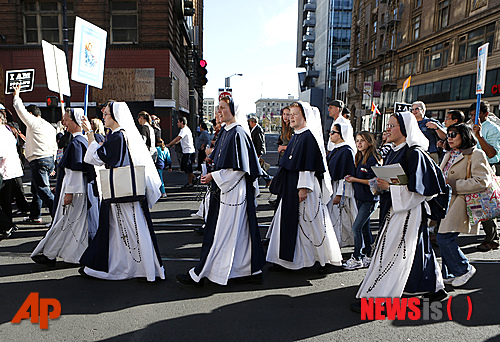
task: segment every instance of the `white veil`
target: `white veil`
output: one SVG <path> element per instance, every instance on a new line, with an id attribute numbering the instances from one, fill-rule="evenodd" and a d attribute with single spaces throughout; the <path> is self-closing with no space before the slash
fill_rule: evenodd
<path id="1" fill-rule="evenodd" d="M 237 124 L 241 125 L 241 126 L 250 137 L 250 130 L 247 119 L 245 114 L 243 114 L 241 110 L 239 105 L 234 104 L 234 102 L 233 100 L 235 114 L 233 113 Z"/>
<path id="2" fill-rule="evenodd" d="M 351 125 L 343 121 L 341 121 L 334 124 L 338 124 L 340 126 L 341 130 L 342 139 L 344 140 L 346 144 L 352 148 L 352 152 L 354 156 L 356 154 L 356 150 L 355 146 L 353 149 L 352 143 L 351 145 L 347 140 L 347 137 L 352 137 L 353 132 L 352 127 Z"/>
<path id="3" fill-rule="evenodd" d="M 311 106 L 308 102 L 299 101 L 299 102 L 304 110 L 304 113 L 306 117 L 306 125 L 309 129 L 313 135 L 320 150 L 322 155 L 323 163 L 325 170 L 323 177 L 322 195 L 324 203 L 326 204 L 333 192 L 330 175 L 328 170 L 328 165 L 326 161 L 326 154 L 325 150 L 323 134 L 323 130 L 321 122 L 321 116 L 318 108 Z"/>
<path id="4" fill-rule="evenodd" d="M 146 198 L 151 209 L 160 197 L 161 193 L 160 192 L 161 181 L 149 151 L 136 126 L 131 113 L 126 103 L 122 102 L 114 102 L 112 105 L 112 112 L 115 120 L 125 131 L 129 149 L 134 165 L 138 166 L 141 165 L 145 166 L 146 190 Z"/>
<path id="5" fill-rule="evenodd" d="M 427 151 L 429 146 L 429 141 L 422 132 L 419 127 L 417 121 L 415 117 L 412 113 L 408 112 L 401 112 L 397 114 L 399 114 L 403 120 L 404 126 L 406 133 L 406 144 L 410 147 L 417 145 L 421 147 Z M 401 124 L 400 120 L 397 121 Z"/>

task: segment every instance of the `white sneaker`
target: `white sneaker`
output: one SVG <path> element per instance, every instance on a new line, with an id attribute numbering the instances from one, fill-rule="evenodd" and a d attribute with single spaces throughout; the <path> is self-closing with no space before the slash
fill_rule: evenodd
<path id="1" fill-rule="evenodd" d="M 469 271 L 461 276 L 455 277 L 451 284 L 454 287 L 459 287 L 465 285 L 476 272 L 476 271 L 475 267 L 471 265 Z"/>
<path id="2" fill-rule="evenodd" d="M 363 268 L 368 268 L 370 265 L 372 261 L 372 258 L 367 256 L 364 256 L 362 260 Z"/>
<path id="3" fill-rule="evenodd" d="M 353 255 L 343 266 L 344 269 L 347 270 L 353 270 L 358 269 L 363 267 L 363 262 L 360 260 L 356 260 Z"/>

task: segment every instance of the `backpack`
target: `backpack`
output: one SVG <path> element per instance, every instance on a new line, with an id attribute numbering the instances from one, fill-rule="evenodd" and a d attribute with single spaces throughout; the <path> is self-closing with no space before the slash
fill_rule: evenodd
<path id="1" fill-rule="evenodd" d="M 430 205 L 429 206 L 432 213 L 428 216 L 432 220 L 439 221 L 445 217 L 447 213 L 452 191 L 450 185 L 444 184 L 445 186 L 444 191 L 426 202 Z M 426 151 L 424 151 L 421 147 L 417 146 L 412 146 L 411 148 L 410 146 L 406 155 L 406 166 L 408 167 L 409 162 L 411 153 L 413 150 L 418 149 L 429 159 L 435 164 Z M 444 183 L 444 176 L 439 166 L 435 165 L 436 172 L 442 177 Z"/>

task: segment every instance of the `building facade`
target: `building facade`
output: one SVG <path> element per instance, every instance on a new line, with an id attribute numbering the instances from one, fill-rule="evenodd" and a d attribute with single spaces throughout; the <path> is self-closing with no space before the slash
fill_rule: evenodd
<path id="1" fill-rule="evenodd" d="M 268 98 L 261 98 L 255 102 L 256 110 L 255 114 L 259 119 L 261 121 L 266 118 L 269 119 L 281 115 L 281 110 L 286 107 L 297 101 L 297 99 L 295 99 L 290 95 L 288 99 Z"/>
<path id="2" fill-rule="evenodd" d="M 202 56 L 203 0 L 190 1 L 174 0 L 121 0 L 117 1 L 99 0 L 67 0 L 68 50 L 68 68 L 71 76 L 72 47 L 75 17 L 80 17 L 107 31 L 108 37 L 106 51 L 103 89 L 91 88 L 89 92 L 89 113 L 90 117 L 99 115 L 99 105 L 109 99 L 126 101 L 135 116 L 141 109 L 160 116 L 165 140 L 174 135 L 176 118 L 181 115 L 186 116 L 193 122 L 202 108 L 200 97 L 201 88 L 197 84 L 194 61 Z M 40 106 L 44 117 L 53 122 L 59 120 L 58 112 L 45 107 L 45 97 L 55 94 L 47 89 L 41 44 L 42 39 L 52 43 L 64 50 L 62 2 L 46 0 L 0 0 L 3 23 L 0 32 L 0 67 L 3 76 L 6 70 L 35 68 L 35 85 L 33 91 L 21 94 L 25 103 L 34 103 Z M 85 85 L 71 81 L 71 106 L 83 107 Z M 0 95 L 0 100 L 11 106 L 12 95 Z"/>
<path id="3" fill-rule="evenodd" d="M 335 79 L 336 83 L 335 90 L 335 94 L 334 98 L 342 100 L 348 106 L 347 97 L 348 92 L 349 88 L 348 86 L 349 80 L 350 56 L 348 53 L 347 55 L 337 60 L 337 62 L 333 65 L 336 71 L 336 77 Z"/>
<path id="4" fill-rule="evenodd" d="M 336 61 L 350 52 L 352 0 L 299 0 L 298 8 L 299 12 L 297 45 L 296 66 L 305 68 L 304 72 L 299 73 L 300 91 L 299 100 L 306 101 L 319 108 L 325 121 L 327 114 L 327 103 L 335 97 L 336 89 Z"/>
<path id="5" fill-rule="evenodd" d="M 205 98 L 203 101 L 203 118 L 205 121 L 209 121 L 215 118 L 215 99 L 213 98 Z"/>
<path id="6" fill-rule="evenodd" d="M 375 102 L 384 115 L 377 117 L 376 131 L 381 131 L 393 109 L 394 102 L 399 101 L 411 103 L 417 100 L 425 102 L 428 110 L 427 115 L 442 121 L 448 109 L 461 109 L 467 114 L 469 106 L 476 100 L 475 90 L 477 63 L 477 48 L 485 43 L 489 43 L 486 83 L 486 91 L 482 98 L 492 104 L 492 112 L 498 115 L 500 72 L 500 0 L 362 0 L 354 0 L 351 33 L 351 42 L 350 81 L 348 101 L 351 112 L 355 113 L 356 129 L 366 129 L 369 121 L 371 102 Z M 411 85 L 403 94 L 402 89 L 403 82 L 411 75 Z"/>

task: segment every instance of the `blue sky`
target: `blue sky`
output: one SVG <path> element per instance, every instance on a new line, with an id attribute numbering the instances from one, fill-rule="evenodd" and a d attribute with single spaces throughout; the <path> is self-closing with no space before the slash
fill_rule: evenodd
<path id="1" fill-rule="evenodd" d="M 246 114 L 255 112 L 255 101 L 261 97 L 268 98 L 287 98 L 288 94 L 298 97 L 298 81 L 297 72 L 301 70 L 295 67 L 298 4 L 296 0 L 204 0 L 204 57 L 207 61 L 208 82 L 204 90 L 204 98 L 217 98 L 219 88 L 224 88 L 224 78 L 236 73 L 242 73 L 243 77 L 235 76 L 231 77 L 231 85 L 235 101 Z"/>

